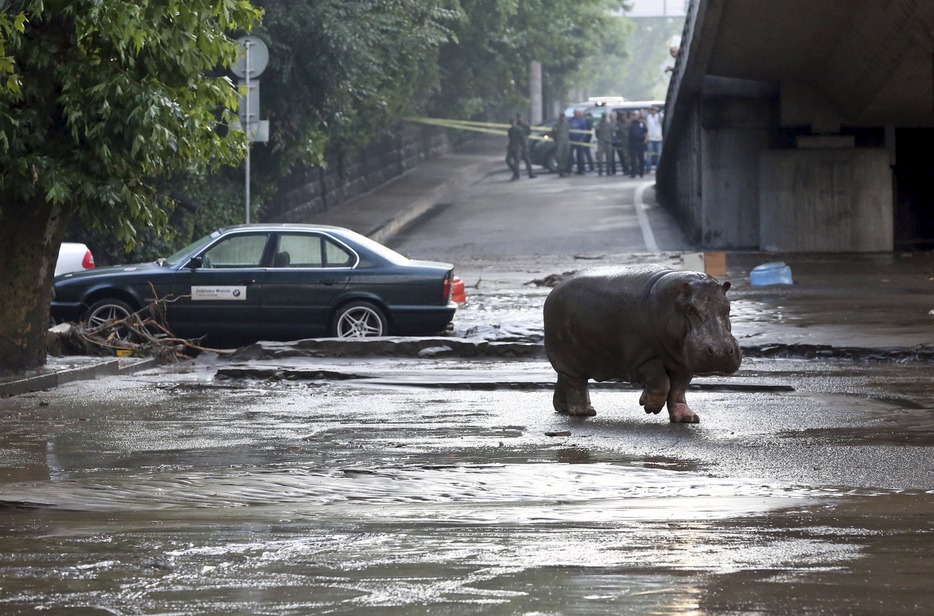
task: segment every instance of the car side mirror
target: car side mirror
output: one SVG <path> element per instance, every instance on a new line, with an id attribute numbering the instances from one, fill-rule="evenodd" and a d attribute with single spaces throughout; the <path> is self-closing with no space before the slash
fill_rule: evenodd
<path id="1" fill-rule="evenodd" d="M 199 256 L 191 258 L 187 265 L 188 268 L 193 270 L 203 268 L 203 257 Z"/>

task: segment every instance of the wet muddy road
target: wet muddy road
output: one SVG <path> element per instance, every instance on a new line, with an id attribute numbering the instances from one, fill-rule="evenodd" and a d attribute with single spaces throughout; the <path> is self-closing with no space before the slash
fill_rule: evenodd
<path id="1" fill-rule="evenodd" d="M 698 426 L 674 425 L 637 407 L 638 391 L 611 383 L 593 391 L 598 417 L 586 421 L 557 415 L 550 409 L 551 368 L 540 360 L 308 359 L 250 362 L 251 378 L 243 378 L 242 367 L 204 357 L 196 365 L 77 384 L 0 401 L 0 612 L 83 607 L 86 613 L 375 613 L 608 614 L 631 613 L 923 613 L 934 608 L 934 469 L 933 366 L 750 359 L 731 380 L 698 380 L 688 399 L 703 420 Z"/>

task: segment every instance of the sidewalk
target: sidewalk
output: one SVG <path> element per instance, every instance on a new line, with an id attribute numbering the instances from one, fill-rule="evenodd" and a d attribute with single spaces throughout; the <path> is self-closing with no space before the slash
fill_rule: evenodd
<path id="1" fill-rule="evenodd" d="M 332 225 L 350 228 L 379 242 L 384 243 L 401 229 L 437 206 L 448 202 L 459 189 L 479 181 L 487 172 L 504 167 L 504 149 L 501 139 L 480 138 L 443 157 L 427 160 L 405 174 L 372 191 L 312 217 L 307 223 Z"/>

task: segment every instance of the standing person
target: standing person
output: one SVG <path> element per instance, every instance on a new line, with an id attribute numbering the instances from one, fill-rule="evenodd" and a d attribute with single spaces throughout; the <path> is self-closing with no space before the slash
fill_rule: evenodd
<path id="1" fill-rule="evenodd" d="M 524 122 L 523 117 L 521 113 L 516 113 L 516 126 L 521 130 L 520 149 L 520 160 L 525 162 L 529 178 L 535 178 L 536 176 L 533 172 L 530 159 L 528 139 L 531 133 L 531 129 L 529 125 Z"/>
<path id="2" fill-rule="evenodd" d="M 621 164 L 621 172 L 624 176 L 629 173 L 631 167 L 630 163 L 629 148 L 629 137 L 628 132 L 631 121 L 629 112 L 625 110 L 621 110 L 617 117 L 617 133 L 619 143 L 617 149 Z"/>
<path id="3" fill-rule="evenodd" d="M 646 117 L 645 122 L 647 129 L 647 144 L 646 167 L 648 172 L 656 172 L 662 149 L 663 136 L 662 117 L 657 106 L 653 106 L 649 110 L 648 116 Z"/>
<path id="4" fill-rule="evenodd" d="M 630 178 L 634 178 L 638 172 L 639 177 L 643 177 L 645 172 L 645 153 L 647 134 L 647 128 L 645 122 L 642 120 L 640 111 L 636 110 L 632 112 L 631 122 L 628 130 L 630 161 Z"/>
<path id="5" fill-rule="evenodd" d="M 610 122 L 609 113 L 604 113 L 601 118 L 595 130 L 595 134 L 597 141 L 596 161 L 598 169 L 598 174 L 602 176 L 605 170 L 608 175 L 615 172 L 615 157 L 612 144 L 613 139 L 614 127 Z"/>
<path id="6" fill-rule="evenodd" d="M 569 124 L 564 113 L 560 112 L 557 117 L 557 121 L 552 131 L 551 135 L 556 145 L 556 150 L 555 155 L 558 168 L 559 176 L 564 177 L 570 174 L 572 164 L 570 152 L 570 139 Z"/>
<path id="7" fill-rule="evenodd" d="M 506 162 L 513 173 L 511 180 L 518 180 L 520 176 L 519 169 L 520 171 L 519 163 L 521 156 L 522 129 L 518 125 L 517 120 L 513 119 L 507 132 L 508 140 L 506 158 Z"/>
<path id="8" fill-rule="evenodd" d="M 610 156 L 610 175 L 615 175 L 616 171 L 616 158 L 619 157 L 621 165 L 624 161 L 620 149 L 622 142 L 622 138 L 620 134 L 620 117 L 621 113 L 612 112 L 610 116 L 610 122 L 612 129 Z M 625 174 L 625 167 L 620 170 Z"/>
<path id="9" fill-rule="evenodd" d="M 585 114 L 584 117 L 587 124 L 588 131 L 585 136 L 585 140 L 588 146 L 583 151 L 590 173 L 594 172 L 595 168 L 594 159 L 592 153 L 592 149 L 590 145 L 593 139 L 593 131 L 594 127 L 592 114 Z"/>
<path id="10" fill-rule="evenodd" d="M 585 150 L 589 155 L 590 128 L 585 118 L 582 110 L 575 110 L 573 117 L 568 121 L 571 133 L 570 139 L 573 150 L 573 154 L 577 164 L 577 175 L 584 175 L 585 155 Z"/>

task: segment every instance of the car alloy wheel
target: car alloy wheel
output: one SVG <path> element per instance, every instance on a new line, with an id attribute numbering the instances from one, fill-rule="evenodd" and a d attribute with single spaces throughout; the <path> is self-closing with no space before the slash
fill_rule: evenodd
<path id="1" fill-rule="evenodd" d="M 97 329 L 107 323 L 127 318 L 134 312 L 129 305 L 124 302 L 114 299 L 104 299 L 93 304 L 89 309 L 85 316 L 84 320 L 85 324 L 88 329 Z M 121 340 L 129 340 L 131 337 L 131 331 L 129 327 L 122 326 L 113 329 L 113 338 Z"/>
<path id="2" fill-rule="evenodd" d="M 368 302 L 353 302 L 339 309 L 334 322 L 334 336 L 341 338 L 354 338 L 384 336 L 387 332 L 387 326 L 385 318 L 376 306 Z"/>

